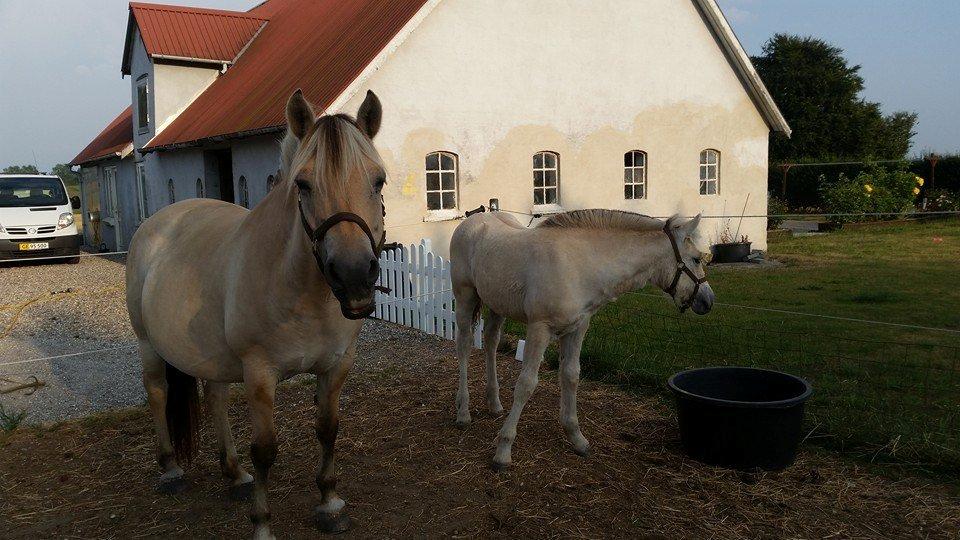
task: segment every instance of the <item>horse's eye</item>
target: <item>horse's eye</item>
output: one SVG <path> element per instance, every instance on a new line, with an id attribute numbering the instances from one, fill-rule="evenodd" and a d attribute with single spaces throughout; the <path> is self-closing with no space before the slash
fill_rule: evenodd
<path id="1" fill-rule="evenodd" d="M 702 263 L 702 259 L 703 258 L 697 257 L 693 259 L 695 265 L 700 266 Z"/>
<path id="2" fill-rule="evenodd" d="M 381 176 L 376 180 L 375 184 L 375 188 L 377 192 L 383 191 L 382 190 L 386 183 L 386 178 L 383 176 Z"/>
<path id="3" fill-rule="evenodd" d="M 300 191 L 308 193 L 312 191 L 310 184 L 303 180 L 298 179 L 297 178 L 296 183 L 297 186 Z"/>

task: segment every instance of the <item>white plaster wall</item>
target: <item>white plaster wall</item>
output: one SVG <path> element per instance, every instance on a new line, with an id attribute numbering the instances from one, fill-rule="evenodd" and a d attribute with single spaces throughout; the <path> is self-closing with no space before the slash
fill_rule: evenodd
<path id="1" fill-rule="evenodd" d="M 204 177 L 204 163 L 202 149 L 185 149 L 170 152 L 155 152 L 144 155 L 144 161 L 148 184 L 148 203 L 151 215 L 160 209 L 170 204 L 169 199 L 168 180 L 173 179 L 176 199 L 178 201 L 196 197 L 196 179 Z"/>
<path id="2" fill-rule="evenodd" d="M 355 113 L 368 87 L 379 94 L 385 109 L 383 127 L 376 143 L 387 164 L 390 178 L 386 193 L 388 223 L 390 239 L 408 242 L 431 236 L 435 249 L 444 254 L 457 221 L 409 226 L 427 218 L 424 187 L 424 155 L 443 149 L 460 155 L 460 211 L 470 210 L 496 196 L 504 209 L 532 210 L 532 154 L 547 149 L 561 154 L 560 200 L 565 209 L 595 207 L 618 208 L 654 215 L 740 213 L 749 194 L 747 213 L 766 213 L 767 136 L 770 131 L 691 0 L 559 0 L 545 3 L 522 0 L 444 0 L 343 107 L 346 112 Z M 623 199 L 623 154 L 633 148 L 648 152 L 648 198 L 639 202 Z M 722 151 L 720 195 L 699 196 L 699 153 L 708 147 Z M 757 248 L 766 248 L 765 220 L 747 220 L 742 226 Z M 713 220 L 704 229 L 716 239 L 722 222 Z"/>
<path id="3" fill-rule="evenodd" d="M 154 105 L 156 124 L 153 129 L 158 133 L 176 118 L 197 97 L 217 79 L 219 72 L 218 68 L 198 67 L 191 67 L 178 64 L 166 64 L 158 62 L 154 64 L 153 86 L 154 96 Z"/>

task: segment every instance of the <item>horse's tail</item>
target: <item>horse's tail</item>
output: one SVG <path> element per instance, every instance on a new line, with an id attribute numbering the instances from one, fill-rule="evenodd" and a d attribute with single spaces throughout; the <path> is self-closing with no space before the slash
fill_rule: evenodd
<path id="1" fill-rule="evenodd" d="M 197 452 L 198 434 L 201 416 L 199 389 L 198 380 L 193 376 L 186 374 L 167 363 L 166 368 L 167 396 L 165 413 L 171 440 L 174 450 L 175 457 L 180 464 L 189 464 Z"/>

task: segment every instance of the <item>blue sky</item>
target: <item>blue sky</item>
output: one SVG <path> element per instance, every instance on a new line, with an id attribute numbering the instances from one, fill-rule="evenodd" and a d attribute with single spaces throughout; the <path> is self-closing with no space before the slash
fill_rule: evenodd
<path id="1" fill-rule="evenodd" d="M 781 32 L 815 36 L 843 49 L 849 63 L 862 65 L 861 74 L 865 80 L 865 98 L 881 103 L 886 113 L 902 110 L 918 112 L 919 120 L 911 154 L 930 152 L 960 152 L 960 0 L 717 0 L 744 46 L 751 55 L 759 54 L 764 43 L 774 33 Z"/>
<path id="2" fill-rule="evenodd" d="M 68 161 L 130 102 L 129 80 L 121 80 L 119 71 L 127 13 L 127 0 L 0 0 L 0 165 L 37 162 L 43 170 L 58 162 Z M 885 111 L 908 110 L 921 114 L 913 151 L 960 152 L 960 0 L 718 0 L 748 52 L 757 55 L 763 44 L 776 31 L 818 36 L 844 49 L 850 61 L 863 65 L 867 99 L 881 102 Z M 181 3 L 228 9 L 248 9 L 255 0 L 163 0 L 167 3 Z"/>

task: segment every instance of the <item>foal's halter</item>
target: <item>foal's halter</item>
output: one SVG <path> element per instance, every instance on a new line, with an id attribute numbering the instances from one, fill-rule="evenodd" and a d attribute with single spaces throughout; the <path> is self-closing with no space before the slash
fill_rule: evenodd
<path id="1" fill-rule="evenodd" d="M 674 297 L 682 275 L 686 274 L 695 284 L 693 292 L 688 299 L 682 302 L 680 308 L 682 312 L 689 308 L 692 304 L 698 293 L 699 289 L 702 284 L 707 282 L 706 276 L 702 277 L 697 277 L 695 273 L 690 269 L 684 261 L 676 240 L 670 229 L 669 221 L 664 227 L 663 231 L 669 238 L 676 260 L 676 271 L 671 284 L 665 291 L 672 297 Z"/>

